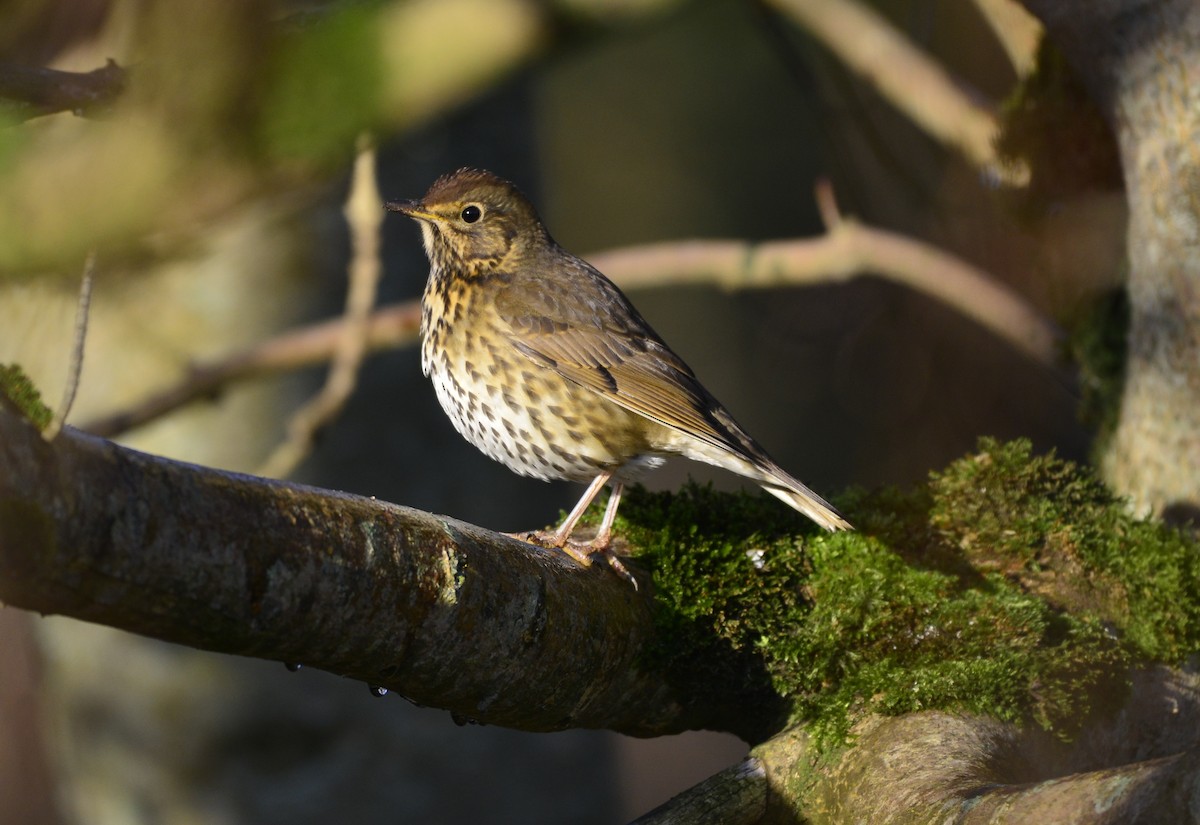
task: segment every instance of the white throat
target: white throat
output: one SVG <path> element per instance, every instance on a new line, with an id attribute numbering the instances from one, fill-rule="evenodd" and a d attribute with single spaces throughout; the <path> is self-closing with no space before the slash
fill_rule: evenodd
<path id="1" fill-rule="evenodd" d="M 433 251 L 436 231 L 431 223 L 422 219 L 419 223 L 422 234 L 423 243 L 427 257 L 432 262 L 434 259 Z"/>

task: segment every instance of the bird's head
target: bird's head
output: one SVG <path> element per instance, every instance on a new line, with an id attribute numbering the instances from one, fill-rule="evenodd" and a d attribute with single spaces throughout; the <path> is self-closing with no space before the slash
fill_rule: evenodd
<path id="1" fill-rule="evenodd" d="M 549 242 L 548 236 L 533 205 L 513 184 L 486 171 L 464 168 L 438 178 L 421 199 L 387 202 L 386 209 L 408 215 L 420 223 L 427 255 L 435 268 L 469 275 L 480 275 L 499 270 L 512 270 L 517 260 Z"/>

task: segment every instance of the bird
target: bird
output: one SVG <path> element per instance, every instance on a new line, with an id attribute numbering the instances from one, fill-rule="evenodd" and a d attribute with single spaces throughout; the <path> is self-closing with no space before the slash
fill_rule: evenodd
<path id="1" fill-rule="evenodd" d="M 590 482 L 579 502 L 554 530 L 513 534 L 527 542 L 563 550 L 585 567 L 600 554 L 616 572 L 637 583 L 611 550 L 614 521 L 625 485 L 674 455 L 712 464 L 746 477 L 829 531 L 854 529 L 834 507 L 779 466 L 698 380 L 693 371 L 655 332 L 620 289 L 600 271 L 555 243 L 531 201 L 512 183 L 485 170 L 466 167 L 439 177 L 421 199 L 388 201 L 385 208 L 417 221 L 431 269 L 422 295 L 421 366 L 455 429 L 479 450 L 519 474 L 545 480 Z M 577 522 L 603 488 L 613 485 L 599 528 L 590 542 L 571 539 Z"/>

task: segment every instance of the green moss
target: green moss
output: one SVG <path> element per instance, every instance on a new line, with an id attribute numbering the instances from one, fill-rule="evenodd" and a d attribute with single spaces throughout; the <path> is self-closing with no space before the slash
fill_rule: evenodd
<path id="1" fill-rule="evenodd" d="M 941 504 L 931 518 L 947 540 L 957 545 L 974 566 L 1003 570 L 1026 591 L 1042 593 L 1047 601 L 1075 613 L 1090 613 L 1119 630 L 1123 643 L 1139 658 L 1178 664 L 1200 649 L 1200 547 L 1183 532 L 1154 522 L 1135 519 L 1091 473 L 1052 455 L 1034 456 L 1028 441 L 1003 445 L 985 438 L 977 454 L 957 462 L 931 482 Z"/>
<path id="2" fill-rule="evenodd" d="M 697 485 L 661 495 L 634 490 L 623 506 L 617 532 L 643 551 L 636 561 L 653 575 L 661 644 L 649 655 L 693 692 L 716 701 L 728 696 L 765 704 L 770 734 L 787 722 L 802 722 L 823 747 L 843 743 L 855 721 L 868 712 L 895 714 L 932 708 L 977 712 L 1070 736 L 1087 717 L 1123 699 L 1129 665 L 1141 661 L 1179 662 L 1200 647 L 1200 548 L 1177 531 L 1132 519 L 1087 471 L 1052 456 L 1034 456 L 1027 441 L 1005 444 L 983 439 L 977 454 L 962 459 L 915 491 L 851 492 L 839 502 L 859 531 L 827 535 L 767 496 L 719 494 Z"/>
<path id="3" fill-rule="evenodd" d="M 34 424 L 40 430 L 44 430 L 50 423 L 54 414 L 43 402 L 39 392 L 18 365 L 0 364 L 0 406 L 11 409 Z"/>

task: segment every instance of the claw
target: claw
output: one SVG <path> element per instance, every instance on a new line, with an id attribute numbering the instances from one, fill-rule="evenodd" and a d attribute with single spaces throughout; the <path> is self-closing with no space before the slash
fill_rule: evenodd
<path id="1" fill-rule="evenodd" d="M 600 526 L 595 537 L 587 542 L 571 541 L 570 535 L 576 523 L 596 495 L 609 480 L 612 473 L 605 472 L 598 475 L 573 510 L 555 531 L 537 531 L 505 534 L 522 541 L 544 547 L 560 549 L 569 555 L 583 567 L 591 567 L 593 555 L 602 554 L 612 571 L 626 579 L 637 591 L 638 585 L 636 580 L 624 565 L 609 548 L 612 536 L 612 526 L 621 497 L 623 484 L 615 482 Z"/>
<path id="2" fill-rule="evenodd" d="M 613 571 L 628 581 L 635 591 L 639 589 L 637 581 L 630 572 L 614 553 L 606 549 L 602 551 L 604 557 Z"/>
<path id="3" fill-rule="evenodd" d="M 609 548 L 611 537 L 606 537 L 601 542 L 601 537 L 585 542 L 578 542 L 561 537 L 557 531 L 529 531 L 517 533 L 506 533 L 506 535 L 529 544 L 561 550 L 572 558 L 581 566 L 586 568 L 591 566 L 596 555 L 601 555 L 613 571 L 631 584 L 635 590 L 639 590 L 637 581 L 627 568 Z"/>

